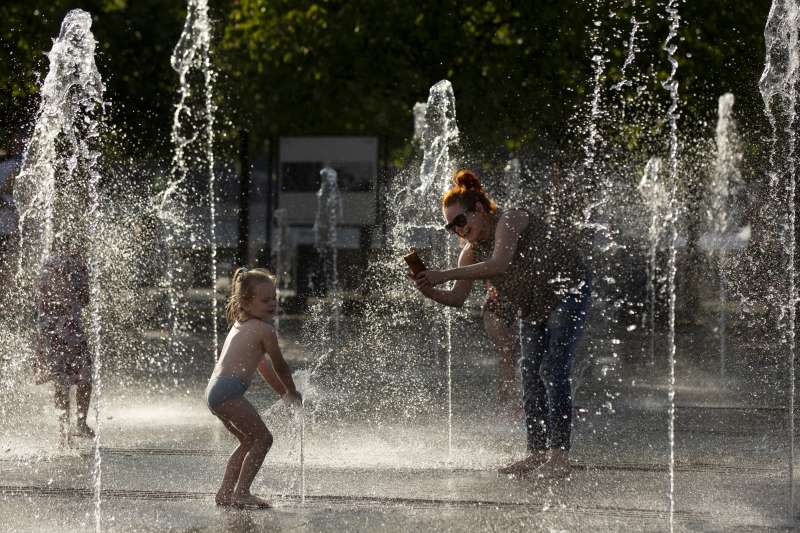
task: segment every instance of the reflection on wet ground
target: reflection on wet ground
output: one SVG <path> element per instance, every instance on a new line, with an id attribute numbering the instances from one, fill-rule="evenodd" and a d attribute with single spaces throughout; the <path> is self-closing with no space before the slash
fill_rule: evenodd
<path id="1" fill-rule="evenodd" d="M 226 512 L 213 506 L 213 494 L 234 442 L 202 403 L 203 375 L 184 379 L 177 386 L 154 386 L 142 379 L 107 380 L 101 403 L 102 520 L 106 531 L 374 531 L 441 530 L 445 531 L 614 530 L 666 530 L 668 515 L 668 476 L 667 401 L 663 366 L 637 363 L 637 338 L 631 337 L 619 346 L 617 362 L 593 361 L 581 374 L 577 390 L 571 476 L 568 480 L 511 479 L 496 475 L 496 467 L 524 454 L 524 432 L 520 416 L 494 407 L 496 362 L 480 350 L 464 351 L 453 371 L 454 418 L 452 452 L 448 454 L 447 412 L 439 399 L 412 411 L 383 407 L 370 411 L 371 398 L 342 397 L 342 389 L 329 393 L 321 385 L 308 398 L 305 440 L 305 486 L 302 482 L 299 457 L 300 421 L 261 384 L 254 384 L 248 393 L 277 439 L 253 490 L 274 498 L 275 510 L 262 512 Z M 713 357 L 698 357 L 681 365 L 676 400 L 676 526 L 680 530 L 776 527 L 787 526 L 788 481 L 784 399 L 777 376 L 769 388 L 762 371 L 755 380 L 747 378 L 759 358 L 743 348 L 724 378 L 716 372 Z M 26 401 L 3 422 L 0 515 L 11 531 L 84 531 L 95 527 L 92 479 L 94 455 L 91 441 L 77 441 L 68 449 L 58 449 L 55 413 L 45 387 L 24 386 Z M 682 336 L 684 353 L 703 353 L 703 332 Z M 298 346 L 287 350 L 296 367 L 303 365 Z M 422 377 L 435 391 L 437 378 L 432 371 Z"/>

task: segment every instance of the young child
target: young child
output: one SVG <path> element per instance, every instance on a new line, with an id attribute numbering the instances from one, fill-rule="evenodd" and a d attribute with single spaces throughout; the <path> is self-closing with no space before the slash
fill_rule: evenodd
<path id="1" fill-rule="evenodd" d="M 240 442 L 228 461 L 222 482 L 215 499 L 217 505 L 245 508 L 269 508 L 270 502 L 250 494 L 250 487 L 273 442 L 272 436 L 254 407 L 243 397 L 256 370 L 285 401 L 298 405 L 301 403 L 301 396 L 296 390 L 289 368 L 282 355 L 275 330 L 271 323 L 276 307 L 276 288 L 273 276 L 267 270 L 239 268 L 233 276 L 230 298 L 225 312 L 231 327 L 206 390 L 206 400 L 210 410 Z M 272 362 L 272 368 L 266 363 L 265 352 Z"/>
<path id="2" fill-rule="evenodd" d="M 82 321 L 82 311 L 89 303 L 89 275 L 85 262 L 77 251 L 66 244 L 64 239 L 58 238 L 54 244 L 54 253 L 47 257 L 39 274 L 37 306 L 37 328 L 38 332 L 35 367 L 37 384 L 53 381 L 55 405 L 59 412 L 60 440 L 61 445 L 67 445 L 70 440 L 69 420 L 70 416 L 70 386 L 75 385 L 77 389 L 76 398 L 77 424 L 71 435 L 93 439 L 94 433 L 87 423 L 88 413 L 92 391 L 92 371 L 93 363 Z"/>

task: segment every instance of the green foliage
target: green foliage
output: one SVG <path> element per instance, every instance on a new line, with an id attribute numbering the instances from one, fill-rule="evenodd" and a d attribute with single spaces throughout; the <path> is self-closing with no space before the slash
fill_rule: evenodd
<path id="1" fill-rule="evenodd" d="M 657 82 L 667 78 L 669 66 L 661 48 L 667 33 L 663 0 L 608 0 L 594 13 L 594 2 L 545 0 L 440 0 L 432 3 L 401 0 L 240 0 L 212 2 L 216 43 L 214 61 L 220 73 L 217 89 L 223 124 L 233 131 L 247 126 L 255 139 L 281 135 L 361 134 L 378 136 L 398 158 L 405 152 L 412 129 L 411 107 L 427 98 L 429 86 L 446 77 L 456 90 L 459 124 L 471 152 L 488 157 L 497 152 L 549 145 L 580 145 L 583 121 L 570 118 L 586 116 L 592 89 L 591 30 L 597 30 L 597 43 L 607 61 L 602 80 L 609 122 L 624 119 L 630 125 L 612 133 L 632 149 L 662 130 L 666 92 Z M 149 157 L 167 154 L 177 78 L 168 61 L 183 25 L 184 3 L 159 0 L 92 0 L 79 6 L 94 14 L 100 68 L 106 82 L 119 149 L 128 156 Z M 742 2 L 708 0 L 682 3 L 678 75 L 682 105 L 681 128 L 711 133 L 718 95 L 728 91 L 735 93 L 740 121 L 756 133 L 764 126 L 756 82 L 763 64 L 763 29 L 770 1 Z M 28 127 L 35 111 L 38 76 L 46 72 L 46 52 L 64 14 L 76 4 L 58 0 L 6 0 L 0 7 L 0 147 Z M 636 83 L 612 95 L 610 86 L 620 81 L 633 15 L 643 24 L 636 40 L 640 50 L 625 76 Z M 646 106 L 636 88 L 645 86 L 652 99 Z"/>
<path id="2" fill-rule="evenodd" d="M 0 6 L 0 124 L 0 147 L 9 147 L 12 139 L 28 135 L 37 107 L 38 83 L 46 74 L 48 65 L 45 53 L 52 45 L 52 39 L 57 36 L 62 19 L 70 9 L 79 7 L 93 14 L 93 32 L 98 42 L 96 62 L 106 85 L 106 95 L 111 104 L 109 121 L 113 126 L 113 133 L 119 142 L 117 149 L 126 154 L 145 157 L 169 151 L 169 130 L 177 77 L 169 65 L 169 57 L 182 28 L 185 12 L 179 3 L 156 0 L 104 0 L 84 1 L 80 5 L 62 0 L 5 1 Z"/>
<path id="3" fill-rule="evenodd" d="M 332 133 L 380 135 L 392 147 L 400 147 L 411 133 L 411 108 L 416 101 L 426 101 L 429 87 L 444 77 L 451 80 L 456 91 L 461 129 L 478 141 L 496 147 L 542 137 L 559 131 L 573 109 L 561 104 L 567 93 L 578 94 L 586 77 L 582 27 L 590 19 L 581 5 L 552 2 L 526 3 L 449 0 L 426 4 L 422 10 L 417 3 L 398 1 L 368 1 L 278 2 L 263 0 L 242 0 L 227 16 L 221 47 L 230 79 L 242 88 L 242 108 L 248 111 L 241 119 L 263 134 Z"/>

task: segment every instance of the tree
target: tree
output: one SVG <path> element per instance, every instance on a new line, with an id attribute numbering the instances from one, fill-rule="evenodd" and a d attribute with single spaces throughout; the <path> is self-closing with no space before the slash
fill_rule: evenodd
<path id="1" fill-rule="evenodd" d="M 93 32 L 98 42 L 98 66 L 106 86 L 106 96 L 111 104 L 109 120 L 116 140 L 109 145 L 121 156 L 153 157 L 169 152 L 169 129 L 177 79 L 170 66 L 169 57 L 180 33 L 185 12 L 179 4 L 161 2 L 157 0 L 96 0 L 83 3 L 82 8 L 93 15 Z M 45 0 L 15 1 L 0 4 L 0 126 L 0 148 L 9 146 L 11 138 L 28 135 L 37 108 L 38 82 L 46 74 L 48 65 L 45 53 L 51 47 L 51 39 L 57 36 L 61 22 L 74 3 L 63 0 Z"/>
<path id="2" fill-rule="evenodd" d="M 381 136 L 390 149 L 401 154 L 412 132 L 411 108 L 415 102 L 426 100 L 429 87 L 444 77 L 452 81 L 456 92 L 460 126 L 470 151 L 489 158 L 507 150 L 581 144 L 583 132 L 579 126 L 592 87 L 591 30 L 597 29 L 606 63 L 603 80 L 605 95 L 618 80 L 627 54 L 631 15 L 643 23 L 636 38 L 640 50 L 626 75 L 639 74 L 654 98 L 666 97 L 656 81 L 666 78 L 668 66 L 662 48 L 667 30 L 662 1 L 607 0 L 595 11 L 591 2 L 485 0 L 446 0 L 421 4 L 396 0 L 240 0 L 233 2 L 212 2 L 216 39 L 214 62 L 220 74 L 217 90 L 221 119 L 232 132 L 246 126 L 256 140 L 272 135 L 323 134 L 365 134 Z M 119 156 L 163 157 L 170 151 L 168 140 L 177 79 L 168 61 L 183 24 L 185 5 L 154 0 L 91 0 L 83 4 L 95 17 L 94 31 L 99 43 L 99 64 L 106 83 Z M 713 0 L 682 3 L 678 74 L 682 101 L 681 129 L 710 130 L 718 95 L 729 90 L 736 94 L 739 110 L 748 110 L 749 115 L 739 117 L 757 133 L 764 127 L 756 81 L 763 63 L 763 27 L 769 7 L 768 0 L 745 4 Z M 0 121 L 0 146 L 26 129 L 36 111 L 37 77 L 46 70 L 45 52 L 69 6 L 65 0 L 9 0 L 0 5 Z M 658 129 L 657 106 L 653 116 L 631 122 L 626 143 L 637 138 L 636 128 L 649 121 Z"/>

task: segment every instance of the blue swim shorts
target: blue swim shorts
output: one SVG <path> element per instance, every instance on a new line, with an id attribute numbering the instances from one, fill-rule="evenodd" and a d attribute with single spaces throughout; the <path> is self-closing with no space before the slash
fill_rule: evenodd
<path id="1" fill-rule="evenodd" d="M 220 405 L 226 401 L 243 397 L 248 387 L 240 378 L 233 376 L 220 376 L 219 375 L 211 378 L 207 386 L 205 393 L 207 405 L 212 412 Z"/>

